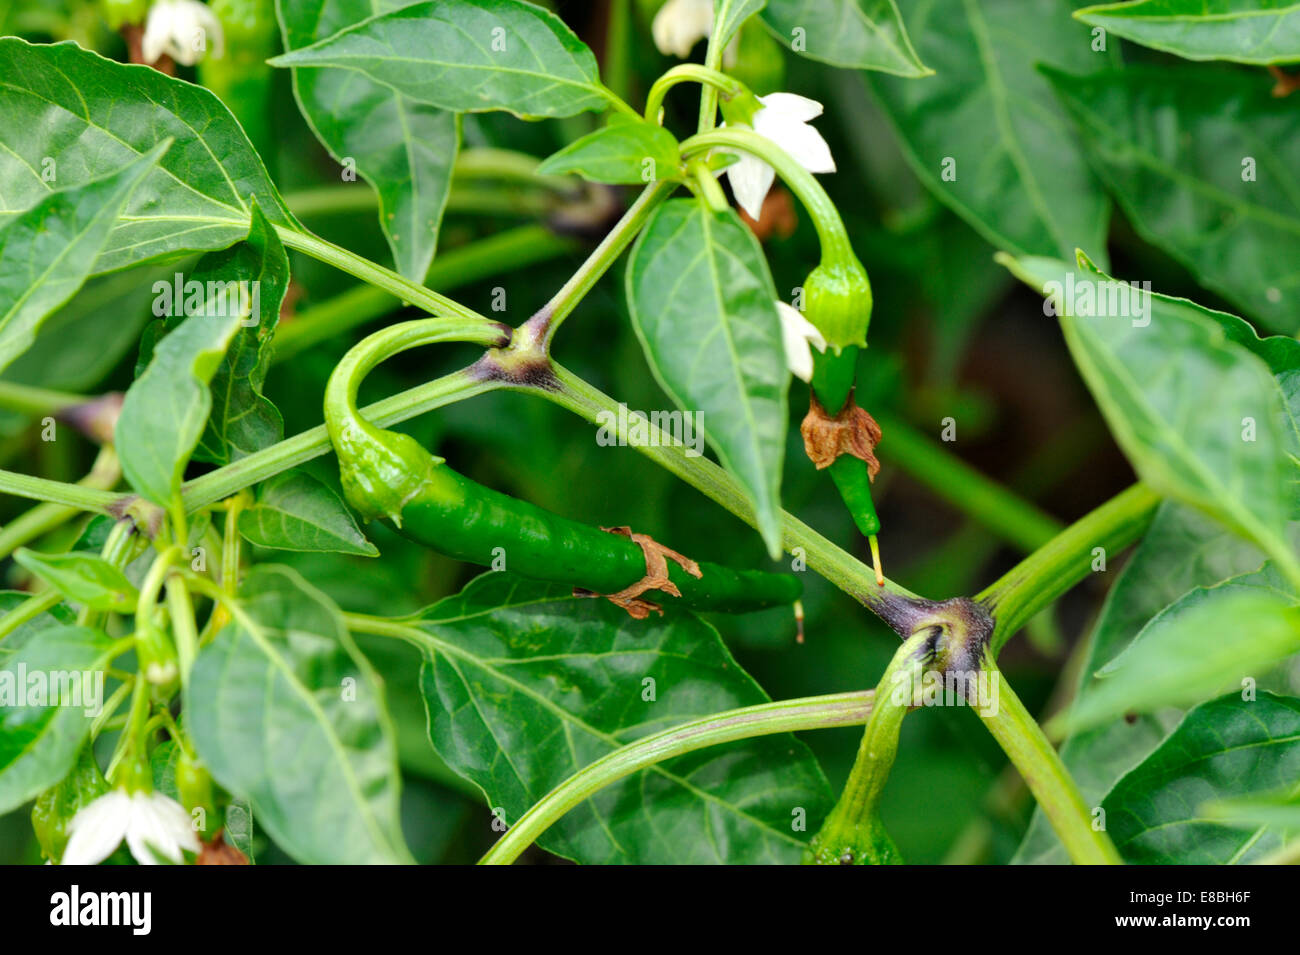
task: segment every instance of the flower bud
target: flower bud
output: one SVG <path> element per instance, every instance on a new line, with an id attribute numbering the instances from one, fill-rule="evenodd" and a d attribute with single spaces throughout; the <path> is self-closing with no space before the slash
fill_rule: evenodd
<path id="1" fill-rule="evenodd" d="M 804 315 L 821 333 L 831 347 L 838 351 L 847 346 L 865 347 L 873 301 L 870 283 L 865 270 L 859 261 L 850 254 L 847 258 L 836 261 L 823 261 L 808 277 L 804 284 Z"/>

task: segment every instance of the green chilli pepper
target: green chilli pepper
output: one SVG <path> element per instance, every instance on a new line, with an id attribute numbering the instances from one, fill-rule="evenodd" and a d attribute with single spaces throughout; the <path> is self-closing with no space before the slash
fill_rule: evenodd
<path id="1" fill-rule="evenodd" d="M 833 261 L 821 263 L 809 276 L 804 285 L 805 316 L 825 337 L 829 346 L 824 353 L 815 353 L 811 385 L 814 397 L 832 419 L 847 407 L 853 392 L 859 348 L 864 347 L 873 303 L 871 288 L 865 270 L 850 251 Z M 871 493 L 871 477 L 867 462 L 850 454 L 841 454 L 829 465 L 828 470 L 858 529 L 869 540 L 878 583 L 883 584 L 877 536 L 881 528 Z"/>
<path id="2" fill-rule="evenodd" d="M 647 554 L 635 541 L 558 515 L 483 486 L 458 473 L 406 435 L 380 430 L 359 416 L 355 402 L 360 379 L 380 361 L 409 347 L 454 339 L 499 347 L 509 342 L 509 330 L 502 326 L 441 320 L 406 322 L 372 335 L 349 352 L 333 373 L 326 391 L 324 418 L 339 459 L 342 485 L 349 502 L 367 519 L 388 518 L 406 538 L 455 558 L 487 566 L 496 566 L 525 577 L 559 583 L 610 596 L 633 586 L 647 576 Z M 698 564 L 698 578 L 676 563 L 670 552 L 666 575 L 681 594 L 673 603 L 697 609 L 742 612 L 796 602 L 802 585 L 795 576 Z"/>

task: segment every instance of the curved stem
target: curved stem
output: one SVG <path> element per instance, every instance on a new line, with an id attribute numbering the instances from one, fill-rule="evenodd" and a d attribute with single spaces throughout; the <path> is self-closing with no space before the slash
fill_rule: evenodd
<path id="1" fill-rule="evenodd" d="M 661 113 L 663 102 L 667 93 L 672 87 L 682 83 L 693 82 L 700 83 L 706 90 L 713 90 L 715 110 L 718 94 L 723 94 L 723 99 L 728 99 L 737 93 L 746 90 L 745 86 L 737 80 L 709 67 L 687 63 L 673 67 L 658 78 L 651 87 L 648 93 L 644 115 L 646 121 L 656 124 L 661 124 Z"/>
<path id="2" fill-rule="evenodd" d="M 451 341 L 467 342 L 488 347 L 499 347 L 509 343 L 512 331 L 508 326 L 476 319 L 464 320 L 435 318 L 405 322 L 390 326 L 367 337 L 351 349 L 335 367 L 327 384 L 324 402 L 326 426 L 334 442 L 345 423 L 352 422 L 361 431 L 373 438 L 379 438 L 379 429 L 358 413 L 356 400 L 361 380 L 379 364 L 400 352 L 425 345 Z"/>
<path id="3" fill-rule="evenodd" d="M 681 144 L 681 153 L 684 159 L 716 148 L 736 150 L 747 153 L 768 163 L 799 198 L 809 213 L 818 234 L 821 245 L 823 261 L 856 261 L 848 235 L 837 208 L 813 175 L 776 143 L 748 129 L 731 127 L 694 135 Z"/>
<path id="4" fill-rule="evenodd" d="M 1091 571 L 1096 550 L 1100 548 L 1103 556 L 1108 559 L 1138 538 L 1150 522 L 1161 498 L 1140 481 L 1077 521 L 1014 567 L 974 598 L 989 607 L 995 618 L 995 629 L 990 643 L 995 656 L 1009 638 L 1040 610 L 1057 599 Z"/>
<path id="5" fill-rule="evenodd" d="M 902 720 L 908 711 L 913 697 L 899 698 L 894 689 L 901 676 L 908 675 L 907 686 L 912 687 L 911 674 L 924 664 L 918 654 L 933 639 L 927 630 L 912 636 L 901 645 L 882 675 L 874 693 L 874 705 L 847 782 L 836 804 L 812 842 L 812 861 L 825 864 L 876 862 L 880 853 L 876 844 L 879 839 L 877 805 L 895 759 Z"/>
<path id="6" fill-rule="evenodd" d="M 52 608 L 62 600 L 62 595 L 52 588 L 27 598 L 0 618 L 0 641 L 26 623 Z"/>
<path id="7" fill-rule="evenodd" d="M 980 717 L 1022 776 L 1074 862 L 1078 864 L 1124 864 L 1122 859 L 1104 830 L 1093 829 L 1091 814 L 1071 776 L 1050 742 L 1001 674 L 991 656 L 985 656 L 982 667 L 996 683 L 996 707 L 978 711 Z"/>
<path id="8" fill-rule="evenodd" d="M 784 701 L 723 712 L 658 733 L 617 749 L 574 774 L 533 805 L 480 860 L 481 865 L 509 865 L 558 819 L 600 790 L 636 772 L 685 753 L 715 745 L 763 735 L 862 724 L 872 714 L 872 691 L 858 692 Z"/>
<path id="9" fill-rule="evenodd" d="M 718 90 L 709 84 L 702 87 L 697 133 L 707 133 L 715 127 L 718 99 Z M 725 44 L 718 42 L 717 30 L 711 30 L 707 46 L 704 68 L 720 74 L 725 52 Z"/>
<path id="10" fill-rule="evenodd" d="M 184 486 L 183 495 L 187 511 L 193 512 L 228 497 L 240 490 L 329 452 L 331 447 L 326 426 L 320 425 L 195 479 Z M 383 427 L 409 419 L 439 407 L 505 386 L 499 381 L 481 379 L 462 370 L 387 398 L 366 407 L 361 412 L 371 423 Z"/>

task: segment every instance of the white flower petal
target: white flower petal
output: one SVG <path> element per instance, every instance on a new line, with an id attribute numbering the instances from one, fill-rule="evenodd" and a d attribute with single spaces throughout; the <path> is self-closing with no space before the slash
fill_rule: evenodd
<path id="1" fill-rule="evenodd" d="M 797 94 L 782 92 L 776 92 L 757 98 L 764 106 L 797 122 L 806 123 L 820 116 L 823 112 L 823 105 L 819 102 Z"/>
<path id="2" fill-rule="evenodd" d="M 142 864 L 157 864 L 160 858 L 176 863 L 183 862 L 182 848 L 197 853 L 201 847 L 190 825 L 190 817 L 179 803 L 160 793 L 154 792 L 149 794 L 137 793 L 133 795 L 132 823 L 126 834 L 128 845 L 137 861 Z"/>
<path id="3" fill-rule="evenodd" d="M 768 108 L 756 113 L 754 120 L 755 131 L 784 148 L 802 166 L 813 173 L 828 173 L 837 170 L 828 145 L 817 129 L 802 122 L 792 121 L 788 115 L 773 114 Z"/>
<path id="4" fill-rule="evenodd" d="M 79 810 L 68 824 L 69 839 L 61 860 L 62 865 L 97 865 L 109 856 L 121 842 L 132 819 L 131 797 L 122 790 L 113 790 L 101 796 Z"/>
<path id="5" fill-rule="evenodd" d="M 775 178 L 775 171 L 765 162 L 747 154 L 741 154 L 737 161 L 724 169 L 729 179 L 732 191 L 738 203 L 751 218 L 757 221 L 761 216 L 763 202 Z"/>
<path id="6" fill-rule="evenodd" d="M 712 0 L 668 0 L 656 14 L 652 23 L 652 33 L 656 46 L 662 54 L 686 59 L 698 41 L 709 36 L 712 28 L 713 16 Z"/>
<path id="7" fill-rule="evenodd" d="M 216 57 L 222 56 L 224 40 L 220 22 L 207 5 L 194 0 L 159 0 L 149 9 L 142 44 L 142 57 L 147 62 L 154 63 L 164 54 L 170 55 L 178 64 L 193 67 L 209 50 Z"/>
<path id="8" fill-rule="evenodd" d="M 813 371 L 813 360 L 810 345 L 814 345 L 823 353 L 826 347 L 825 339 L 817 329 L 796 309 L 779 300 L 776 304 L 781 321 L 782 338 L 788 367 L 792 374 L 806 382 L 810 382 Z"/>

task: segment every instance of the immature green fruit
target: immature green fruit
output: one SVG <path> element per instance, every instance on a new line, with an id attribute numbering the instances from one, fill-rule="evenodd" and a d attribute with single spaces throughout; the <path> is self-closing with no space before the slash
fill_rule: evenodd
<path id="1" fill-rule="evenodd" d="M 32 811 L 32 824 L 43 854 L 49 860 L 57 864 L 61 859 L 69 838 L 68 826 L 77 811 L 108 791 L 109 787 L 94 758 L 88 745 L 82 752 L 74 769 L 62 782 L 47 790 L 38 797 Z"/>
<path id="2" fill-rule="evenodd" d="M 182 749 L 177 761 L 175 771 L 175 782 L 180 802 L 192 815 L 195 809 L 202 809 L 205 819 L 213 821 L 207 828 L 211 828 L 218 818 L 212 777 L 200 761 L 186 755 Z M 205 841 L 210 837 L 206 832 L 201 834 Z"/>
<path id="3" fill-rule="evenodd" d="M 850 346 L 865 347 L 873 300 L 870 284 L 866 271 L 858 260 L 851 255 L 836 261 L 823 261 L 808 277 L 804 284 L 804 315 L 822 334 L 829 345 L 837 351 Z"/>

